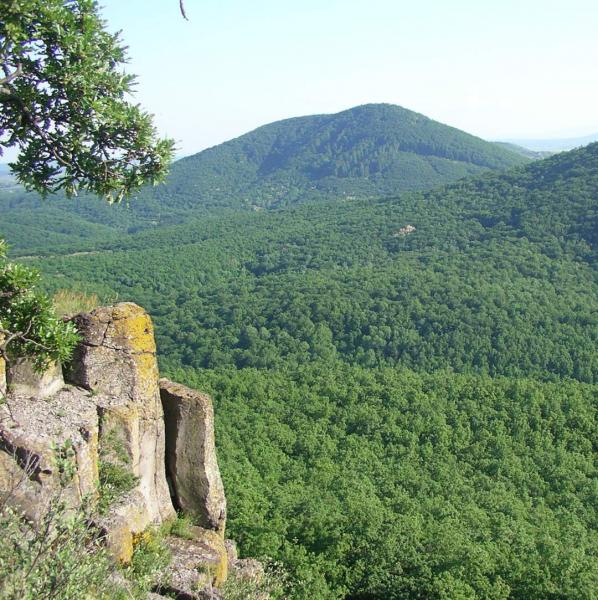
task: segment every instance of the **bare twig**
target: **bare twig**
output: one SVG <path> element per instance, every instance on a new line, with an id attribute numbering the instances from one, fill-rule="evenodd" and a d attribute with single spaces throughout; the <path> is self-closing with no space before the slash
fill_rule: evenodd
<path id="1" fill-rule="evenodd" d="M 184 2 L 184 0 L 179 0 L 180 10 L 182 15 L 184 19 L 188 21 L 189 20 L 185 11 Z"/>

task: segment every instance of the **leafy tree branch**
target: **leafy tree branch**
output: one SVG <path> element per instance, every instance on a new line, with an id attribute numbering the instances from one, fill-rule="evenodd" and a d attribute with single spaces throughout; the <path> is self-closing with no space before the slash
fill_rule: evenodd
<path id="1" fill-rule="evenodd" d="M 19 181 L 28 188 L 44 195 L 62 190 L 68 195 L 75 195 L 80 190 L 85 190 L 118 202 L 146 182 L 158 183 L 165 177 L 173 152 L 173 140 L 158 138 L 150 115 L 127 99 L 133 90 L 135 78 L 122 70 L 127 58 L 118 34 L 108 33 L 99 15 L 98 3 L 93 0 L 7 0 L 0 9 L 0 66 L 3 76 L 0 80 L 0 149 L 17 147 L 20 155 L 11 166 Z"/>

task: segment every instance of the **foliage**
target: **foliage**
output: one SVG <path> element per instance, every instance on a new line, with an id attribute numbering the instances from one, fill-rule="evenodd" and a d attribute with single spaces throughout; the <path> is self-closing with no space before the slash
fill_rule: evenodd
<path id="1" fill-rule="evenodd" d="M 401 370 L 318 364 L 280 372 L 251 369 L 212 371 L 178 370 L 168 375 L 214 394 L 219 459 L 229 503 L 228 533 L 238 541 L 245 556 L 273 556 L 283 560 L 298 584 L 291 598 L 411 599 L 424 598 L 432 600 L 461 598 L 502 600 L 593 599 L 598 571 L 594 556 L 598 546 L 594 451 L 597 387 L 573 382 L 543 383 L 528 380 L 459 375 L 446 371 L 430 375 Z"/>
<path id="2" fill-rule="evenodd" d="M 383 104 L 372 104 L 354 108 L 334 115 L 320 115 L 290 119 L 266 125 L 238 138 L 177 162 L 167 185 L 158 195 L 174 206 L 208 205 L 215 206 L 275 207 L 306 200 L 348 196 L 381 196 L 408 190 L 432 188 L 487 169 L 500 169 L 527 162 L 522 156 L 398 106 Z"/>
<path id="3" fill-rule="evenodd" d="M 5 509 L 0 516 L 0 531 L 2 538 L 0 549 L 0 595 L 6 600 L 33 600 L 53 598 L 63 600 L 77 599 L 84 596 L 107 599 L 113 597 L 105 582 L 110 569 L 110 562 L 95 532 L 91 529 L 84 513 L 69 514 L 66 510 L 64 503 L 55 502 L 48 509 L 38 530 L 10 509 Z"/>
<path id="4" fill-rule="evenodd" d="M 118 37 L 106 31 L 95 0 L 7 0 L 0 10 L 0 64 L 5 75 L 0 81 L 0 148 L 18 146 L 19 156 L 11 166 L 19 181 L 27 187 L 42 194 L 63 190 L 69 196 L 82 189 L 118 202 L 147 181 L 156 182 L 163 179 L 172 155 L 173 141 L 157 139 L 150 115 L 124 98 L 132 89 L 134 78 L 120 70 L 126 59 L 125 50 Z"/>
<path id="5" fill-rule="evenodd" d="M 171 559 L 169 551 L 159 530 L 150 528 L 138 535 L 134 541 L 134 551 L 130 566 L 122 568 L 122 572 L 129 584 L 128 592 L 129 596 L 143 600 L 147 597 L 147 593 L 166 575 L 166 571 Z"/>
<path id="6" fill-rule="evenodd" d="M 72 481 L 77 471 L 73 443 L 68 439 L 64 444 L 55 447 L 55 467 L 60 476 L 60 489 L 51 496 L 39 522 L 35 523 L 27 519 L 12 507 L 11 499 L 20 486 L 35 475 L 36 461 L 21 463 L 23 474 L 3 483 L 8 486 L 0 498 L 0 596 L 9 600 L 32 600 L 40 598 L 62 600 L 73 600 L 81 597 L 103 599 L 145 599 L 148 593 L 163 574 L 170 560 L 170 556 L 160 533 L 151 529 L 135 537 L 132 564 L 121 569 L 120 578 L 115 575 L 115 566 L 104 545 L 101 532 L 93 524 L 107 507 L 107 502 L 128 490 L 136 481 L 120 467 L 100 461 L 100 499 L 96 503 L 87 498 L 76 510 L 63 499 L 64 490 Z"/>
<path id="7" fill-rule="evenodd" d="M 323 205 L 310 204 L 269 213 L 221 213 L 180 225 L 160 227 L 128 235 L 95 238 L 93 254 L 67 256 L 59 255 L 36 262 L 48 273 L 48 290 L 73 282 L 140 303 L 154 316 L 163 366 L 276 368 L 337 359 L 362 366 L 395 365 L 425 371 L 448 367 L 457 371 L 542 378 L 569 377 L 588 382 L 597 381 L 598 315 L 595 247 L 597 230 L 598 144 L 506 173 L 479 177 L 436 191 L 376 201 L 340 201 Z M 412 234 L 399 233 L 407 224 L 416 227 Z M 66 254 L 78 249 L 74 242 Z"/>
<path id="8" fill-rule="evenodd" d="M 134 488 L 137 483 L 138 479 L 130 470 L 114 462 L 99 459 L 99 488 L 98 511 L 104 514 L 115 501 Z"/>
<path id="9" fill-rule="evenodd" d="M 18 264 L 6 262 L 6 247 L 4 242 L 0 239 L 0 356 L 8 361 L 17 356 L 32 356 L 39 369 L 50 360 L 64 361 L 69 357 L 78 339 L 74 326 L 70 323 L 65 323 L 57 317 L 47 296 L 35 290 L 40 277 L 37 270 Z"/>
<path id="10" fill-rule="evenodd" d="M 282 564 L 278 563 L 270 562 L 266 565 L 263 575 L 262 573 L 251 576 L 243 576 L 234 572 L 230 573 L 227 580 L 221 590 L 225 600 L 287 600 L 289 591 L 293 589 L 293 585 L 290 581 L 287 573 Z"/>
<path id="11" fill-rule="evenodd" d="M 223 190 L 221 210 L 204 211 L 205 191 L 175 175 L 177 186 L 138 205 L 120 206 L 113 214 L 86 202 L 75 203 L 75 215 L 68 215 L 59 200 L 50 211 L 31 197 L 6 192 L 0 201 L 4 232 L 14 236 L 18 252 L 47 271 L 46 289 L 97 286 L 100 295 L 116 294 L 144 305 L 155 318 L 162 367 L 171 378 L 214 394 L 219 459 L 227 491 L 230 535 L 238 540 L 244 555 L 273 557 L 284 562 L 296 584 L 286 597 L 295 600 L 455 600 L 593 600 L 598 579 L 595 445 L 598 313 L 596 275 L 598 143 L 500 174 L 484 174 L 437 190 L 378 199 L 340 198 L 266 212 L 229 209 L 245 204 L 246 196 L 229 197 L 234 184 Z M 299 169 L 291 143 L 280 164 Z M 248 202 L 269 204 L 256 187 Z M 277 149 L 286 139 L 280 129 Z"/>
<path id="12" fill-rule="evenodd" d="M 192 526 L 195 525 L 191 516 L 183 513 L 178 513 L 175 519 L 165 522 L 161 527 L 160 533 L 165 536 L 170 535 L 184 539 L 194 539 L 195 535 L 191 529 Z"/>
<path id="13" fill-rule="evenodd" d="M 107 600 L 116 596 L 119 590 L 108 581 L 112 566 L 106 551 L 101 542 L 99 533 L 92 524 L 92 507 L 86 504 L 75 510 L 63 498 L 64 488 L 71 483 L 76 471 L 73 444 L 68 440 L 63 445 L 55 447 L 55 467 L 60 476 L 60 489 L 50 497 L 38 523 L 31 522 L 11 506 L 11 498 L 25 481 L 35 476 L 36 461 L 20 462 L 23 473 L 19 477 L 5 479 L 0 505 L 0 596 L 7 600 L 35 600 L 40 599 L 72 600 L 84 597 L 90 597 Z"/>

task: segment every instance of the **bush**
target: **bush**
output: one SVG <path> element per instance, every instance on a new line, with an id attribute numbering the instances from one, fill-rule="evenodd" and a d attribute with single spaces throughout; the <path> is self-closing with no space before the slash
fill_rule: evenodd
<path id="1" fill-rule="evenodd" d="M 21 486 L 35 473 L 36 461 L 24 463 L 21 475 L 12 481 L 7 481 L 8 486 L 0 498 L 0 597 L 6 600 L 36 600 L 41 599 L 74 600 L 82 597 L 113 598 L 117 592 L 116 586 L 107 585 L 112 569 L 110 558 L 101 543 L 99 532 L 92 524 L 91 507 L 85 503 L 77 510 L 68 507 L 62 496 L 62 491 L 75 474 L 74 453 L 71 442 L 55 448 L 55 467 L 60 476 L 62 487 L 50 500 L 39 523 L 34 523 L 26 518 L 11 506 L 11 499 Z"/>
<path id="2" fill-rule="evenodd" d="M 39 272 L 23 265 L 7 262 L 6 257 L 7 245 L 0 239 L 0 357 L 8 361 L 13 357 L 28 356 L 33 358 L 37 367 L 41 369 L 50 361 L 64 362 L 70 357 L 75 346 L 79 339 L 73 324 L 63 322 L 56 314 L 48 297 L 35 289 L 41 277 Z"/>

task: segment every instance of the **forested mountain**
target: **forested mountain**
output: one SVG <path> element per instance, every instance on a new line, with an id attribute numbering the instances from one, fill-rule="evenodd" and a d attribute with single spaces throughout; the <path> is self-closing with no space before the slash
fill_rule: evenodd
<path id="1" fill-rule="evenodd" d="M 520 155 L 398 106 L 383 104 L 369 104 L 331 115 L 320 115 L 288 119 L 261 127 L 238 138 L 179 161 L 174 165 L 168 185 L 161 193 L 177 197 L 177 205 L 184 198 L 190 203 L 225 205 L 276 206 L 324 196 L 381 196 L 409 190 L 428 189 L 486 169 L 501 169 L 523 163 L 524 159 Z"/>
<path id="2" fill-rule="evenodd" d="M 112 227 L 115 238 L 126 232 L 187 221 L 191 217 L 203 216 L 209 209 L 277 207 L 307 200 L 393 195 L 406 190 L 428 189 L 484 170 L 505 168 L 524 163 L 529 160 L 518 152 L 480 139 L 434 121 L 414 112 L 392 105 L 365 105 L 336 114 L 295 118 L 270 124 L 233 140 L 176 162 L 165 185 L 158 188 L 147 188 L 127 204 L 112 208 L 101 200 L 88 197 L 68 200 L 57 198 L 47 203 L 19 188 L 0 193 L 1 223 L 16 250 L 21 244 L 20 230 L 31 239 L 39 239 L 41 245 L 77 242 L 84 244 L 99 235 L 110 236 Z"/>
<path id="3" fill-rule="evenodd" d="M 185 197 L 172 212 L 188 220 L 134 231 L 136 213 L 124 207 L 92 227 L 79 212 L 84 238 L 71 238 L 73 222 L 52 221 L 53 235 L 15 193 L 2 206 L 16 216 L 0 229 L 20 254 L 45 255 L 27 262 L 42 267 L 48 291 L 70 288 L 99 293 L 104 301 L 133 300 L 145 306 L 155 319 L 162 370 L 178 380 L 215 394 L 218 450 L 229 503 L 229 533 L 240 541 L 242 553 L 282 560 L 295 582 L 287 598 L 298 600 L 594 600 L 598 576 L 595 442 L 598 348 L 598 144 L 504 171 L 483 173 L 431 191 L 413 191 L 379 199 L 342 197 L 265 211 L 222 209 L 197 214 L 184 207 Z"/>

